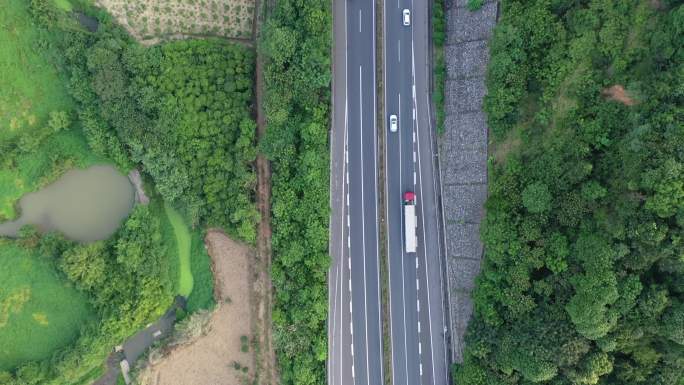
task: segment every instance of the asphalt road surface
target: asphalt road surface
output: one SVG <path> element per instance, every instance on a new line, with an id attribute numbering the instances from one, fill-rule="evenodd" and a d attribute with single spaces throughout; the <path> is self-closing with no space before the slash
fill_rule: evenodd
<path id="1" fill-rule="evenodd" d="M 429 111 L 428 12 L 426 3 L 416 0 L 387 0 L 384 4 L 384 72 L 386 119 L 393 113 L 399 116 L 399 132 L 380 131 L 376 121 L 375 36 L 375 2 L 366 0 L 334 0 L 334 21 L 333 122 L 331 138 L 331 202 L 330 251 L 333 261 L 329 274 L 330 301 L 328 385 L 382 385 L 387 373 L 383 373 L 379 262 L 379 210 L 386 210 L 390 300 L 390 326 L 392 357 L 392 385 L 447 385 L 448 377 L 443 289 L 443 258 L 441 254 L 435 161 L 434 133 Z M 417 194 L 418 236 L 418 253 L 404 253 L 402 194 L 413 190 Z M 377 146 L 379 135 L 385 135 L 387 179 L 380 182 Z M 385 183 L 387 208 L 378 207 L 378 183 Z M 412 26 L 402 26 L 402 12 L 404 8 L 412 10 Z"/>
<path id="2" fill-rule="evenodd" d="M 390 297 L 390 321 L 392 356 L 392 385 L 446 385 L 448 380 L 448 367 L 443 272 L 443 256 L 440 252 L 439 209 L 436 192 L 437 184 L 434 138 L 434 132 L 429 109 L 429 82 L 428 31 L 429 25 L 427 2 L 418 0 L 384 0 L 385 105 L 387 116 L 397 114 L 399 122 L 399 131 L 394 133 L 385 130 L 387 149 L 386 165 L 387 237 Z M 402 195 L 408 191 L 415 192 L 417 197 L 418 241 L 418 253 L 406 253 L 404 243 Z M 411 26 L 403 25 L 403 9 L 411 11 Z"/>
<path id="3" fill-rule="evenodd" d="M 365 0 L 334 1 L 335 13 L 334 27 L 335 35 L 333 102 L 334 108 L 333 116 L 331 174 L 331 239 L 330 250 L 333 261 L 330 273 L 330 305 L 328 383 L 332 385 L 379 385 L 383 383 L 379 256 L 378 157 L 377 151 L 378 133 L 376 122 L 375 33 L 375 13 L 374 2 Z"/>

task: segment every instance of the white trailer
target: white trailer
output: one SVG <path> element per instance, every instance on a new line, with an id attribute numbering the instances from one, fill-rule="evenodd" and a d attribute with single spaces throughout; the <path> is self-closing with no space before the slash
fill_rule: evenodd
<path id="1" fill-rule="evenodd" d="M 405 251 L 408 253 L 415 253 L 417 249 L 417 237 L 416 233 L 417 223 L 417 218 L 415 212 L 415 194 L 412 192 L 406 192 L 404 195 L 403 206 L 404 204 L 404 218 L 405 240 Z"/>

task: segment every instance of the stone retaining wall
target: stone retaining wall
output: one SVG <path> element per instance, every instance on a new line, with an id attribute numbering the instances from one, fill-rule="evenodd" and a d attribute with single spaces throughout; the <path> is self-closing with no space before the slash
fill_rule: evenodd
<path id="1" fill-rule="evenodd" d="M 486 1 L 480 10 L 472 12 L 466 8 L 467 0 L 446 0 L 447 38 L 445 49 L 447 72 L 445 88 L 445 131 L 439 140 L 440 163 L 446 239 L 447 267 L 453 358 L 455 362 L 463 362 L 463 338 L 473 310 L 471 295 L 475 279 L 480 270 L 483 248 L 479 236 L 480 223 L 484 213 L 483 205 L 487 195 L 487 123 L 481 104 L 485 93 L 485 74 L 489 57 L 487 41 L 496 22 L 497 12 L 497 1 Z"/>

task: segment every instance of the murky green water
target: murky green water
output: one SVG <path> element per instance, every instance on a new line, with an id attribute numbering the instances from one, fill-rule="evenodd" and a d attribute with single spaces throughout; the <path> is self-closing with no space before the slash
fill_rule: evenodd
<path id="1" fill-rule="evenodd" d="M 0 224 L 0 235 L 15 236 L 20 227 L 26 224 L 36 225 L 42 231 L 58 230 L 69 238 L 83 242 L 105 239 L 112 235 L 128 215 L 134 204 L 134 189 L 127 177 L 111 166 L 94 166 L 84 170 L 71 170 L 54 183 L 37 192 L 28 194 L 20 200 L 21 215 L 18 220 Z"/>

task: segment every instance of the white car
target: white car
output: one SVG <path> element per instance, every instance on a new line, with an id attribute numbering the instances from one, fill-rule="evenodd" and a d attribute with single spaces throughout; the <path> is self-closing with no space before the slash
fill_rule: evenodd
<path id="1" fill-rule="evenodd" d="M 402 13 L 403 17 L 403 25 L 406 26 L 410 26 L 411 22 L 410 17 L 410 10 L 408 9 L 404 9 Z"/>
<path id="2" fill-rule="evenodd" d="M 389 121 L 390 123 L 390 131 L 393 132 L 397 132 L 398 128 L 398 120 L 397 115 L 390 115 Z"/>

